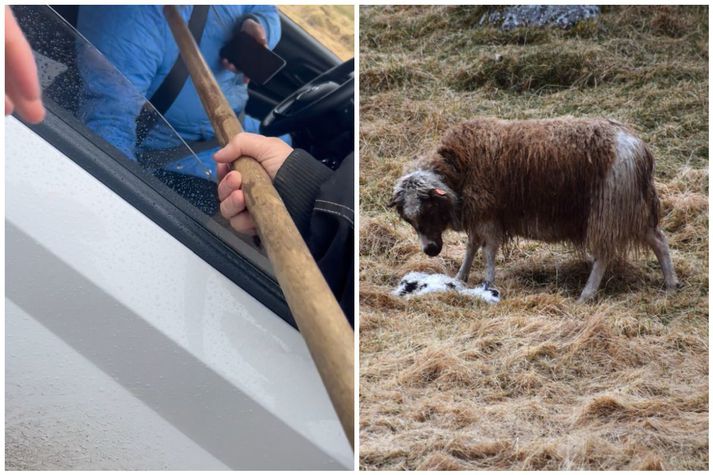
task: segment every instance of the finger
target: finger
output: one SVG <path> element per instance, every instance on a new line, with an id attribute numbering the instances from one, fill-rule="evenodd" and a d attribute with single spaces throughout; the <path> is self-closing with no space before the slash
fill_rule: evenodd
<path id="1" fill-rule="evenodd" d="M 242 30 L 249 34 L 260 44 L 265 47 L 268 47 L 267 43 L 266 34 L 264 29 L 261 23 L 252 19 L 247 19 L 243 24 Z"/>
<path id="2" fill-rule="evenodd" d="M 261 44 L 265 47 L 267 47 L 267 42 L 266 33 L 261 23 L 257 22 L 256 21 L 255 29 L 256 35 L 254 35 L 255 39 Z"/>
<path id="3" fill-rule="evenodd" d="M 230 170 L 230 165 L 226 163 L 218 163 L 217 166 L 218 178 L 219 183 L 223 178 Z"/>
<path id="4" fill-rule="evenodd" d="M 214 154 L 214 159 L 219 162 L 225 163 L 229 163 L 234 161 L 241 157 L 246 156 L 252 157 L 259 161 L 265 154 L 265 147 L 269 145 L 269 141 L 265 140 L 265 137 L 260 135 L 246 132 L 242 132 L 234 137 L 226 146 Z"/>
<path id="5" fill-rule="evenodd" d="M 218 195 L 219 201 L 224 201 L 234 190 L 239 190 L 242 184 L 242 177 L 240 173 L 236 171 L 230 171 L 220 182 L 218 186 Z"/>
<path id="6" fill-rule="evenodd" d="M 37 69 L 31 49 L 16 21 L 9 7 L 6 7 L 6 17 L 5 26 L 6 30 L 5 41 L 5 49 L 6 55 L 5 60 L 6 74 L 10 80 L 5 82 L 13 82 L 19 95 L 29 101 L 40 99 L 40 91 L 39 82 L 37 76 Z"/>
<path id="7" fill-rule="evenodd" d="M 12 100 L 6 94 L 5 97 L 5 114 L 6 116 L 10 114 L 12 114 L 14 107 Z"/>
<path id="8" fill-rule="evenodd" d="M 262 28 L 258 28 L 253 36 L 258 43 L 262 46 L 266 48 L 268 47 L 267 40 L 263 29 Z"/>
<path id="9" fill-rule="evenodd" d="M 241 190 L 235 190 L 227 196 L 220 204 L 220 211 L 222 216 L 227 219 L 230 219 L 246 210 L 244 195 Z"/>
<path id="10" fill-rule="evenodd" d="M 40 100 L 39 99 L 29 100 L 19 93 L 18 90 L 17 84 L 9 81 L 6 84 L 6 93 L 13 104 L 14 111 L 16 111 L 25 121 L 32 123 L 40 123 L 44 118 L 45 114 L 45 110 Z"/>
<path id="11" fill-rule="evenodd" d="M 255 225 L 249 213 L 248 212 L 244 212 L 235 216 L 229 220 L 232 228 L 238 232 L 244 234 L 251 235 L 255 235 L 256 233 Z"/>
<path id="12" fill-rule="evenodd" d="M 25 120 L 30 123 L 36 124 L 37 123 L 42 122 L 45 116 L 45 110 L 41 101 L 37 100 L 29 102 L 23 100 L 17 101 L 16 109 L 18 114 Z"/>
<path id="13" fill-rule="evenodd" d="M 237 74 L 238 70 L 236 66 L 231 63 L 231 62 L 224 58 L 221 62 L 223 68 Z"/>

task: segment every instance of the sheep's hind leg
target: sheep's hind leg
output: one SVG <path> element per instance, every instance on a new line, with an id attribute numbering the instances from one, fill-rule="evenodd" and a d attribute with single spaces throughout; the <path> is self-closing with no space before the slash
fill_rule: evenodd
<path id="1" fill-rule="evenodd" d="M 587 282 L 577 302 L 579 303 L 583 303 L 591 299 L 596 293 L 599 287 L 607 266 L 607 260 L 597 257 L 596 256 Z"/>
<path id="2" fill-rule="evenodd" d="M 653 250 L 661 266 L 664 279 L 667 290 L 674 290 L 680 287 L 680 284 L 677 277 L 671 260 L 669 247 L 666 239 L 662 232 L 657 228 L 651 228 L 646 237 L 646 242 Z"/>
<path id="3" fill-rule="evenodd" d="M 465 283 L 467 281 L 472 265 L 475 255 L 480 245 L 479 241 L 473 236 L 469 236 L 465 255 L 461 266 L 455 278 Z"/>

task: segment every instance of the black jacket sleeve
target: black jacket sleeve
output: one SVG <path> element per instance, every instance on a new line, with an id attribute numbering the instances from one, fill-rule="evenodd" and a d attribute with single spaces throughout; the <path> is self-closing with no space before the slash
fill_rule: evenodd
<path id="1" fill-rule="evenodd" d="M 336 298 L 353 327 L 354 311 L 354 162 L 353 154 L 347 157 L 336 171 L 331 170 L 303 150 L 295 149 L 287 159 L 276 175 L 274 184 Z"/>

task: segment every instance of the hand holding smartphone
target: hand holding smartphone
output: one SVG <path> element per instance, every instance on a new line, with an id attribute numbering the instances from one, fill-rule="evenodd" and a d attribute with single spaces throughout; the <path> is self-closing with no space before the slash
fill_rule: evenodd
<path id="1" fill-rule="evenodd" d="M 228 61 L 258 85 L 262 85 L 266 83 L 278 72 L 286 65 L 285 60 L 261 44 L 251 35 L 244 31 L 236 30 L 231 41 L 222 48 L 220 52 L 221 57 Z"/>

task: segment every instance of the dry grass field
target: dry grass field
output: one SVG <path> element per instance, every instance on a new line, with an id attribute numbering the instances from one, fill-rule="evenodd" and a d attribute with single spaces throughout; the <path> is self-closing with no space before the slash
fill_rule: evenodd
<path id="1" fill-rule="evenodd" d="M 354 9 L 352 5 L 280 5 L 279 9 L 334 53 L 342 60 L 346 60 L 354 56 Z"/>
<path id="2" fill-rule="evenodd" d="M 485 7 L 361 7 L 360 234 L 360 428 L 362 469 L 708 469 L 708 16 L 707 7 L 605 7 L 598 22 L 581 23 L 571 30 L 525 29 L 508 32 L 477 25 Z M 406 272 L 414 270 L 455 274 L 464 251 L 465 236 L 449 232 L 441 255 L 431 259 L 420 251 L 415 233 L 385 206 L 405 161 L 432 146 L 450 125 L 481 114 L 510 119 L 607 116 L 633 125 L 657 156 L 656 183 L 662 205 L 662 227 L 669 238 L 674 264 L 684 287 L 675 294 L 665 294 L 660 268 L 652 252 L 616 263 L 608 270 L 597 298 L 588 305 L 574 303 L 590 272 L 588 262 L 564 246 L 521 240 L 511 243 L 498 255 L 496 282 L 504 301 L 491 306 L 458 295 L 442 294 L 403 300 L 388 294 Z M 471 285 L 480 282 L 484 266 L 479 252 L 471 276 Z"/>

